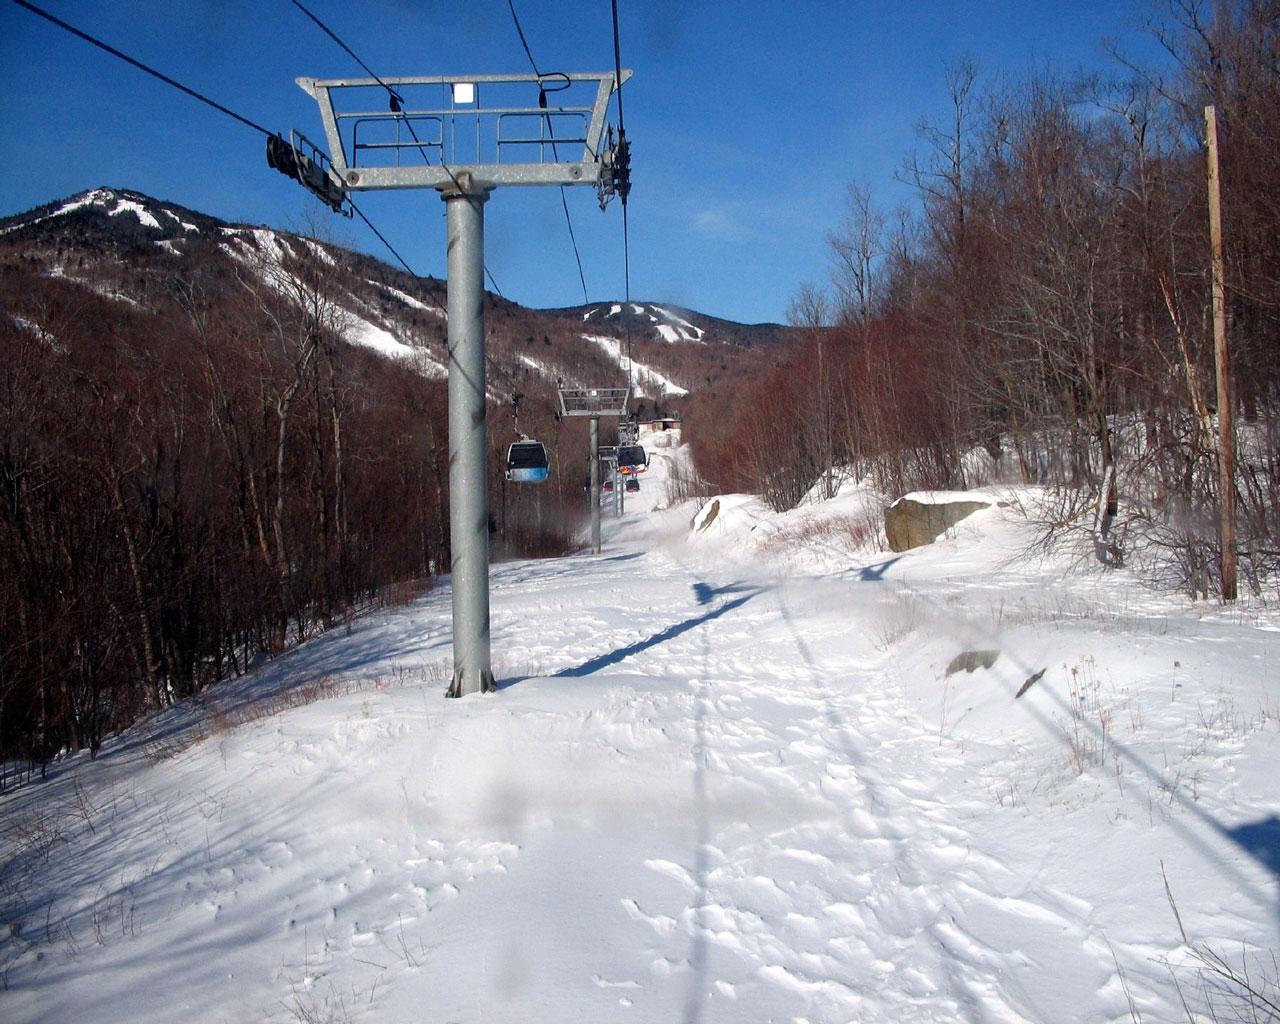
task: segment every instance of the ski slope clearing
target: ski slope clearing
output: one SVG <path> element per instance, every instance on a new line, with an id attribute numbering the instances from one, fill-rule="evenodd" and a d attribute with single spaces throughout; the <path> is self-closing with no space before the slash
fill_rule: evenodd
<path id="1" fill-rule="evenodd" d="M 1175 976 L 1194 1009 L 1229 996 L 1203 991 L 1165 890 L 1172 892 L 1188 936 L 1255 972 L 1278 940 L 1280 709 L 1275 614 L 1198 606 L 1025 552 L 1032 537 L 1013 507 L 980 511 L 929 548 L 889 556 L 866 533 L 868 493 L 857 488 L 780 517 L 743 495 L 708 504 L 662 509 L 668 453 L 657 452 L 622 521 L 607 519 L 604 555 L 496 565 L 491 572 L 496 695 L 448 701 L 450 607 L 447 585 L 311 642 L 204 700 L 155 717 L 113 742 L 94 764 L 77 757 L 0 798 L 5 830 L 0 1012 L 5 1021 L 712 1022 L 1185 1021 Z"/>
<path id="2" fill-rule="evenodd" d="M 676 384 L 648 365 L 632 360 L 625 350 L 622 341 L 614 337 L 583 334 L 581 338 L 596 345 L 621 369 L 627 370 L 629 374 L 634 376 L 638 396 L 650 397 L 645 387 L 655 387 L 660 396 L 687 396 L 688 390 Z"/>

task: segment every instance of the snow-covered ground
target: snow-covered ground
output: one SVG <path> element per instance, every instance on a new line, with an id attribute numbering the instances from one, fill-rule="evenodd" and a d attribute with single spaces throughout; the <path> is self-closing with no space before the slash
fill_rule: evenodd
<path id="1" fill-rule="evenodd" d="M 1014 507 L 980 511 L 929 547 L 898 555 L 877 550 L 867 491 L 847 485 L 836 499 L 777 517 L 743 495 L 661 510 L 668 453 L 657 452 L 622 521 L 607 519 L 603 555 L 493 566 L 493 648 L 499 693 L 449 702 L 449 587 L 321 637 L 200 703 L 155 717 L 111 744 L 96 763 L 71 758 L 44 780 L 4 794 L 0 1017 L 7 1021 L 711 1022 L 1185 1021 L 1175 977 L 1194 1010 L 1204 999 L 1166 891 L 1172 893 L 1187 934 L 1263 980 L 1278 939 L 1280 695 L 1275 614 L 1195 605 L 1145 591 L 1121 574 L 1080 573 L 1039 552 Z"/>
<path id="2" fill-rule="evenodd" d="M 582 334 L 582 338 L 596 345 L 621 369 L 625 370 L 634 378 L 637 396 L 649 397 L 646 387 L 656 388 L 660 396 L 673 397 L 687 396 L 688 391 L 648 365 L 631 359 L 619 339 L 609 336 Z"/>

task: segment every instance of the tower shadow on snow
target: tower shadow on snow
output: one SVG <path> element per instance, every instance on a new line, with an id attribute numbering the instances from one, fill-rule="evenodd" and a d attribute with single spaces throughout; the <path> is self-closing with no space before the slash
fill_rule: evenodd
<path id="1" fill-rule="evenodd" d="M 731 593 L 741 594 L 702 614 L 696 615 L 674 624 L 642 640 L 591 659 L 578 666 L 554 673 L 553 677 L 564 677 L 577 678 L 591 675 L 603 669 L 620 663 L 628 658 L 662 644 L 740 607 L 762 592 L 763 588 L 733 584 L 720 588 L 714 588 L 704 583 L 696 583 L 693 588 L 698 605 L 705 606 L 710 604 L 716 597 Z"/>

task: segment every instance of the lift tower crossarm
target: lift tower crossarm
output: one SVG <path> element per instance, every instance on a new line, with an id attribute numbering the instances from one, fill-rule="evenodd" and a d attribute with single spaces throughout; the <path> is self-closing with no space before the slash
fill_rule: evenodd
<path id="1" fill-rule="evenodd" d="M 331 79 L 299 78 L 296 83 L 317 102 L 331 156 L 329 167 L 312 161 L 318 171 L 299 161 L 297 143 L 273 156 L 333 206 L 354 191 L 425 188 L 437 190 L 446 206 L 447 231 L 448 385 L 451 580 L 454 665 L 449 697 L 493 691 L 488 576 L 484 295 L 484 205 L 497 187 L 527 185 L 595 185 L 602 203 L 629 190 L 629 155 L 621 130 L 616 145 L 605 128 L 610 99 L 632 72 L 615 67 L 614 72 Z M 593 495 L 598 496 L 599 469 L 594 453 L 600 415 L 625 415 L 627 388 L 561 393 L 561 403 L 567 414 L 591 416 Z M 593 550 L 599 552 L 598 504 L 593 525 Z"/>
<path id="2" fill-rule="evenodd" d="M 562 417 L 589 417 L 590 471 L 591 536 L 593 554 L 601 553 L 601 534 L 599 508 L 600 485 L 599 470 L 601 461 L 617 463 L 617 447 L 602 449 L 599 443 L 599 421 L 601 417 L 625 419 L 628 414 L 631 387 L 567 387 L 561 384 L 558 389 Z"/>
<path id="3" fill-rule="evenodd" d="M 458 179 L 467 174 L 471 191 L 484 192 L 505 185 L 531 186 L 598 185 L 612 173 L 611 154 L 602 146 L 610 97 L 633 73 L 625 68 L 620 77 L 614 72 L 581 72 L 539 76 L 531 74 L 320 79 L 300 76 L 295 82 L 318 103 L 334 172 L 344 189 L 351 191 L 424 188 L 455 192 Z M 589 104 L 543 106 L 550 94 L 541 89 L 546 82 L 595 85 L 594 101 Z M 424 87 L 450 88 L 469 85 L 474 91 L 474 100 L 440 106 L 409 106 Z M 346 91 L 357 90 L 366 102 L 371 88 L 394 97 L 389 109 L 339 109 L 334 100 Z M 484 107 L 482 93 L 491 90 L 503 95 L 531 84 L 539 89 L 539 105 L 501 104 Z M 456 152 L 460 133 L 475 125 L 474 151 L 460 159 Z M 395 130 L 395 139 L 361 143 L 358 132 Z M 504 135 L 511 125 L 531 122 L 537 124 L 537 136 Z M 537 148 L 538 160 L 503 159 L 513 150 Z M 360 160 L 370 155 L 382 155 L 394 161 L 390 167 Z M 574 160 L 561 159 L 560 152 L 580 146 L 580 156 Z M 582 125 L 566 133 L 565 124 Z M 483 159 L 485 149 L 491 150 L 492 160 Z M 491 129 L 487 135 L 481 134 L 482 123 Z"/>

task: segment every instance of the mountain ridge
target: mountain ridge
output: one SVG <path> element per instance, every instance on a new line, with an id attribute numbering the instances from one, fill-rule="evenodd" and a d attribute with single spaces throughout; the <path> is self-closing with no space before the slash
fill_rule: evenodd
<path id="1" fill-rule="evenodd" d="M 132 214 L 142 227 L 158 233 L 164 239 L 182 238 L 194 228 L 245 230 L 269 230 L 294 236 L 297 232 L 241 221 L 227 221 L 168 200 L 159 199 L 135 190 L 115 186 L 102 185 L 14 214 L 0 217 L 0 236 L 81 210 L 98 211 L 110 217 Z M 565 318 L 577 317 L 585 321 L 605 307 L 620 311 L 622 323 L 630 316 L 649 316 L 642 310 L 658 310 L 672 318 L 692 322 L 706 322 L 728 330 L 790 331 L 787 325 L 768 321 L 755 323 L 719 317 L 673 303 L 638 300 L 605 299 L 571 306 L 524 306 L 532 311 Z M 151 208 L 167 213 L 172 224 L 162 224 L 150 214 Z M 437 281 L 435 275 L 415 275 L 423 279 Z M 627 306 L 633 307 L 634 313 L 628 315 Z M 600 319 L 610 317 L 606 312 Z"/>
<path id="2" fill-rule="evenodd" d="M 444 377 L 447 363 L 445 283 L 439 277 L 412 275 L 377 258 L 333 242 L 274 227 L 229 222 L 131 189 L 103 185 L 0 219 L 0 263 L 23 263 L 35 271 L 37 280 L 55 278 L 96 291 L 99 297 L 147 308 L 155 301 L 143 279 L 150 275 L 170 285 L 203 268 L 228 285 L 249 273 L 265 279 L 268 287 L 280 287 L 292 271 L 318 259 L 323 264 L 348 323 L 343 338 L 392 358 L 414 358 L 429 376 Z M 775 324 L 742 324 L 662 302 L 609 300 L 572 307 L 536 308 L 486 292 L 486 335 L 496 391 L 523 390 L 533 377 L 548 387 L 564 381 L 589 387 L 626 374 L 639 398 L 671 401 L 774 364 L 774 352 L 799 336 L 797 329 Z"/>

